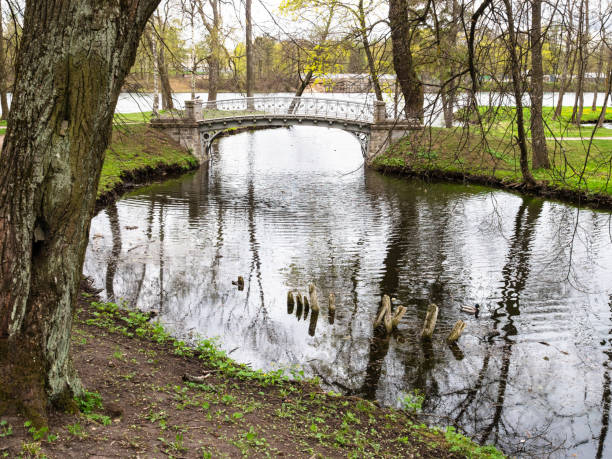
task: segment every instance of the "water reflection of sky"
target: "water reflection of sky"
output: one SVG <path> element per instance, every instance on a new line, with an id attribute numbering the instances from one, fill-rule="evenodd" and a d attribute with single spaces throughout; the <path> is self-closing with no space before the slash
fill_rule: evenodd
<path id="1" fill-rule="evenodd" d="M 110 294 L 146 309 L 161 310 L 161 319 L 182 336 L 219 336 L 221 345 L 236 359 L 263 368 L 299 366 L 334 389 L 376 398 L 395 405 L 403 393 L 418 388 L 426 394 L 426 409 L 438 416 L 428 419 L 440 424 L 455 424 L 482 441 L 497 443 L 509 453 L 539 456 L 560 447 L 552 456 L 606 457 L 612 450 L 607 431 L 610 394 L 612 253 L 609 214 L 577 210 L 568 206 L 479 187 L 400 180 L 362 170 L 359 143 L 349 133 L 319 128 L 293 128 L 236 135 L 220 141 L 211 164 L 192 176 L 139 190 L 97 216 L 93 221 L 84 271 Z M 309 335 L 312 313 L 305 320 L 287 312 L 287 289 L 306 291 L 308 282 L 316 283 L 322 305 L 314 336 Z M 408 310 L 394 336 L 384 337 L 372 328 L 382 292 L 397 298 Z M 429 301 L 441 306 L 433 345 L 422 347 L 418 337 Z M 454 350 L 445 345 L 444 338 L 459 317 L 467 321 L 466 331 Z M 459 306 L 479 302 L 484 308 L 478 320 L 460 313 Z M 337 309 L 333 325 L 327 318 L 327 293 L 335 292 Z M 245 277 L 244 292 L 231 285 L 239 274 Z"/>

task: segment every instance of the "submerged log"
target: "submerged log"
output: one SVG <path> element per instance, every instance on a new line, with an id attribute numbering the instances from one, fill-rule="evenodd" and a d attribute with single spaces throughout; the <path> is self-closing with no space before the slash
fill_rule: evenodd
<path id="1" fill-rule="evenodd" d="M 459 338 L 463 332 L 466 325 L 465 321 L 459 320 L 458 320 L 450 333 L 447 338 L 448 343 L 456 342 Z"/>
<path id="2" fill-rule="evenodd" d="M 438 306 L 433 303 L 429 305 L 424 323 L 424 326 L 420 337 L 424 340 L 431 340 L 436 324 L 438 313 Z"/>
<path id="3" fill-rule="evenodd" d="M 374 323 L 374 328 L 378 327 L 382 322 L 386 316 L 386 315 L 391 313 L 391 303 L 390 298 L 388 295 L 384 295 L 383 294 L 381 307 L 377 317 Z"/>
<path id="4" fill-rule="evenodd" d="M 294 309 L 295 301 L 293 294 L 293 292 L 289 291 L 287 294 L 287 310 L 288 314 L 292 314 Z"/>
<path id="5" fill-rule="evenodd" d="M 310 306 L 314 313 L 315 311 L 318 313 L 320 309 L 319 306 L 317 294 L 315 285 L 312 283 L 309 284 Z"/>

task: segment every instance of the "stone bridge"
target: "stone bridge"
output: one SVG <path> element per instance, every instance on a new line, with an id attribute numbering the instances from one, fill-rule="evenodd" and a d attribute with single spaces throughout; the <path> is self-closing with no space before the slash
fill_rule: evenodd
<path id="1" fill-rule="evenodd" d="M 407 134 L 410 130 L 421 129 L 419 124 L 407 121 L 399 121 L 387 119 L 385 102 L 361 102 L 322 98 L 288 97 L 262 97 L 209 101 L 203 110 L 203 102 L 198 100 L 185 102 L 185 109 L 179 116 L 155 118 L 151 120 L 151 127 L 164 131 L 191 151 L 201 161 L 208 161 L 210 149 L 214 140 L 218 137 L 239 129 L 248 128 L 271 128 L 293 126 L 315 126 L 337 128 L 351 133 L 360 141 L 362 153 L 366 163 L 371 163 L 374 158 L 385 150 L 391 142 Z"/>

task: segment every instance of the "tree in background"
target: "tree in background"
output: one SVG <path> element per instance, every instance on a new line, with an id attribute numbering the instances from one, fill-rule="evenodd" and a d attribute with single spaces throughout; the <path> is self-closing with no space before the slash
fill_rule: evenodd
<path id="1" fill-rule="evenodd" d="M 542 43 L 543 39 L 541 19 L 542 7 L 542 0 L 531 0 L 531 65 L 532 69 L 531 74 L 531 103 L 530 107 L 531 115 L 532 155 L 532 167 L 533 169 L 550 167 L 548 156 L 545 133 L 544 131 L 542 105 L 543 105 L 543 73 L 542 50 Z"/>

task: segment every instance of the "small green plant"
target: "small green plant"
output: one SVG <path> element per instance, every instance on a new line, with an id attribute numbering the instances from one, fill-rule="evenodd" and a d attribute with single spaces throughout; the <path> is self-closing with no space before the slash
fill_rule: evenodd
<path id="1" fill-rule="evenodd" d="M 70 434 L 74 436 L 82 439 L 86 436 L 80 423 L 76 423 L 65 426 Z"/>
<path id="2" fill-rule="evenodd" d="M 27 430 L 32 436 L 33 440 L 36 442 L 41 440 L 44 439 L 49 430 L 47 426 L 44 426 L 38 429 L 34 426 L 33 427 L 32 421 L 29 420 L 24 423 L 24 426 Z"/>
<path id="3" fill-rule="evenodd" d="M 82 396 L 74 398 L 78 404 L 80 411 L 85 414 L 91 414 L 94 410 L 102 408 L 102 399 L 101 395 L 97 392 L 93 392 L 85 391 Z"/>
<path id="4" fill-rule="evenodd" d="M 411 393 L 407 393 L 400 399 L 403 409 L 409 411 L 413 413 L 417 413 L 421 412 L 423 403 L 425 398 L 424 394 L 418 389 L 416 389 Z"/>
<path id="5" fill-rule="evenodd" d="M 7 437 L 13 434 L 12 426 L 5 420 L 1 420 L 0 423 L 0 438 Z"/>
<path id="6" fill-rule="evenodd" d="M 480 446 L 467 437 L 457 432 L 455 428 L 451 426 L 446 428 L 445 434 L 445 438 L 449 445 L 451 453 L 452 452 L 460 454 L 470 458 L 487 459 L 501 459 L 505 458 L 504 454 L 492 445 Z"/>

